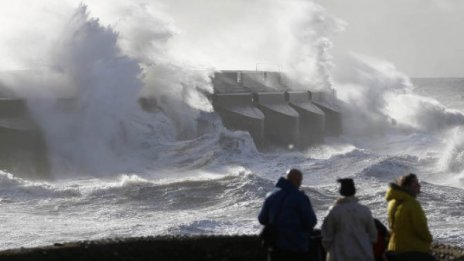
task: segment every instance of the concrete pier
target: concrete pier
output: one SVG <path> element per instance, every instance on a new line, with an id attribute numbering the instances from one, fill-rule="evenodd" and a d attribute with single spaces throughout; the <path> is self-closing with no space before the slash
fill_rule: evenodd
<path id="1" fill-rule="evenodd" d="M 215 73 L 212 82 L 214 88 L 213 105 L 215 109 L 221 117 L 226 127 L 233 129 L 237 129 L 249 131 L 258 146 L 272 144 L 288 147 L 304 148 L 324 141 L 324 136 L 339 136 L 342 132 L 341 112 L 332 103 L 326 102 L 325 97 L 336 103 L 334 93 L 314 93 L 316 100 L 311 92 L 305 90 L 301 91 L 293 91 L 289 89 L 283 75 L 278 72 L 254 71 L 223 71 Z"/>
<path id="2" fill-rule="evenodd" d="M 26 116 L 27 112 L 27 106 L 25 100 L 16 98 L 0 98 L 0 119 L 14 118 L 18 117 L 22 117 Z"/>
<path id="3" fill-rule="evenodd" d="M 299 115 L 297 111 L 288 105 L 283 92 L 269 92 L 267 93 L 255 93 L 253 96 L 258 108 L 262 111 L 265 117 L 264 122 L 264 135 L 266 140 L 275 144 L 289 147 L 298 146 L 299 142 Z"/>
<path id="4" fill-rule="evenodd" d="M 337 137 L 341 135 L 342 133 L 342 115 L 340 111 L 332 105 L 321 101 L 313 101 L 313 103 L 323 111 L 325 115 L 325 135 L 328 136 L 332 136 Z"/>
<path id="5" fill-rule="evenodd" d="M 311 93 L 308 91 L 288 91 L 285 93 L 286 99 L 289 103 L 289 105 L 299 113 L 300 118 L 299 133 L 300 131 L 299 147 L 304 148 L 316 144 L 323 143 L 324 139 L 325 127 L 325 113 L 315 105 L 311 101 Z"/>
<path id="6" fill-rule="evenodd" d="M 264 114 L 254 105 L 251 93 L 230 93 L 228 94 L 215 94 L 213 97 L 213 106 L 216 112 L 220 115 L 225 126 L 231 129 L 249 131 L 254 140 L 257 147 L 264 145 Z"/>
<path id="7" fill-rule="evenodd" d="M 33 120 L 27 108 L 25 100 L 14 98 L 0 98 L 0 169 L 12 172 L 16 175 L 31 178 L 48 178 L 50 172 L 46 146 L 40 129 Z"/>

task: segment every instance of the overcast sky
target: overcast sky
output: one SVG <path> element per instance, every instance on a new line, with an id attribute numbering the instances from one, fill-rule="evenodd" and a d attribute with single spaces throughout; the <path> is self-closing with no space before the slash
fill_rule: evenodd
<path id="1" fill-rule="evenodd" d="M 333 53 L 338 54 L 352 51 L 387 60 L 393 63 L 401 71 L 411 76 L 464 76 L 464 1 L 460 0 L 316 0 L 319 4 L 325 7 L 335 16 L 347 22 L 345 32 L 340 33 L 333 39 L 334 45 Z"/>
<path id="2" fill-rule="evenodd" d="M 342 56 L 352 52 L 386 60 L 394 64 L 398 70 L 412 77 L 422 76 L 435 77 L 464 77 L 464 0 L 313 0 L 327 9 L 329 13 L 346 22 L 346 30 L 330 37 L 334 44 L 331 52 L 335 57 L 335 65 Z M 183 58 L 189 58 L 195 62 L 214 65 L 221 69 L 254 69 L 259 64 L 269 64 L 275 68 L 282 67 L 289 50 L 295 50 L 296 43 L 291 43 L 288 27 L 294 17 L 311 16 L 290 1 L 246 0 L 156 0 L 150 2 L 156 11 L 161 10 L 154 3 L 162 3 L 161 12 L 170 19 L 178 33 L 171 41 L 172 50 Z M 0 27 L 0 69 L 5 70 L 18 67 L 11 61 L 18 56 L 34 57 L 35 43 L 34 37 L 41 41 L 51 37 L 43 37 L 51 24 L 66 21 L 64 2 L 77 4 L 74 0 L 63 1 L 51 0 L 47 2 L 28 0 L 0 3 L 0 21 L 7 26 Z M 113 25 L 119 30 L 119 19 L 129 12 L 122 13 L 115 10 L 120 6 L 128 5 L 126 1 L 92 0 L 87 2 L 92 16 L 100 18 L 103 23 Z M 303 38 L 301 44 L 305 44 L 309 41 Z"/>

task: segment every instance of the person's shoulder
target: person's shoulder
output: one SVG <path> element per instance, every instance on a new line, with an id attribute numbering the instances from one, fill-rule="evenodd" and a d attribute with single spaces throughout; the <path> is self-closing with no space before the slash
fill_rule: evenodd
<path id="1" fill-rule="evenodd" d="M 297 189 L 287 192 L 289 193 L 288 197 L 290 201 L 300 204 L 305 204 L 309 202 L 310 202 L 310 198 L 303 192 L 305 191 L 295 190 Z"/>
<path id="2" fill-rule="evenodd" d="M 345 214 L 348 210 L 347 206 L 343 204 L 338 204 L 336 201 L 334 204 L 330 206 L 328 210 L 328 214 L 326 215 L 337 216 L 344 216 Z"/>
<path id="3" fill-rule="evenodd" d="M 402 202 L 401 204 L 405 206 L 411 207 L 415 206 L 414 207 L 420 206 L 420 204 L 418 200 L 414 198 L 411 197 L 411 198 Z"/>
<path id="4" fill-rule="evenodd" d="M 310 199 L 309 197 L 304 191 L 300 190 L 294 190 L 295 197 L 296 196 L 300 198 L 305 200 L 309 200 Z"/>
<path id="5" fill-rule="evenodd" d="M 328 210 L 330 212 L 337 212 L 341 210 L 342 209 L 342 205 L 341 207 L 340 205 L 335 203 L 336 204 L 331 205 Z"/>
<path id="6" fill-rule="evenodd" d="M 359 203 L 358 204 L 360 209 L 362 209 L 366 214 L 371 215 L 372 215 L 370 208 L 366 205 Z"/>
<path id="7" fill-rule="evenodd" d="M 282 193 L 282 189 L 278 188 L 274 188 L 274 189 L 266 194 L 266 200 L 271 200 L 276 197 L 279 193 Z"/>
<path id="8" fill-rule="evenodd" d="M 361 208 L 365 209 L 370 210 L 370 209 L 367 205 L 362 202 L 361 203 L 358 199 L 355 203 L 357 205 Z"/>
<path id="9" fill-rule="evenodd" d="M 422 208 L 420 202 L 416 199 L 413 198 L 413 199 L 408 200 L 403 203 L 405 207 L 409 208 L 407 209 L 422 210 Z"/>

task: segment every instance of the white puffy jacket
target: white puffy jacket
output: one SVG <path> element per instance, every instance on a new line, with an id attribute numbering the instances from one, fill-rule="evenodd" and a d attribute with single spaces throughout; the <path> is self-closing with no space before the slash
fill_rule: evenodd
<path id="1" fill-rule="evenodd" d="M 371 212 L 369 208 L 359 203 L 356 197 L 345 197 L 337 200 L 335 204 L 329 211 L 329 213 L 324 220 L 321 230 L 322 234 L 322 244 L 328 253 L 327 258 L 328 261 L 374 261 L 373 246 L 377 237 L 377 232 Z"/>

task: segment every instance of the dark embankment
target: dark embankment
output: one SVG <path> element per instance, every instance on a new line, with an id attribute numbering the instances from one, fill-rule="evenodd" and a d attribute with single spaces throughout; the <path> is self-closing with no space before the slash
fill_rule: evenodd
<path id="1" fill-rule="evenodd" d="M 0 252 L 0 260 L 16 260 L 14 261 L 31 260 L 40 261 L 45 260 L 50 261 L 54 260 L 81 261 L 97 260 L 101 261 L 108 260 L 116 261 L 121 260 L 133 261 L 140 260 L 167 260 L 172 261 L 183 260 L 266 260 L 266 254 L 259 241 L 256 236 L 193 236 L 191 237 L 152 237 L 134 238 L 116 239 L 68 243 L 36 248 L 7 250 Z M 434 248 L 434 253 L 439 260 L 460 260 L 464 261 L 464 250 L 442 245 L 436 245 Z"/>

